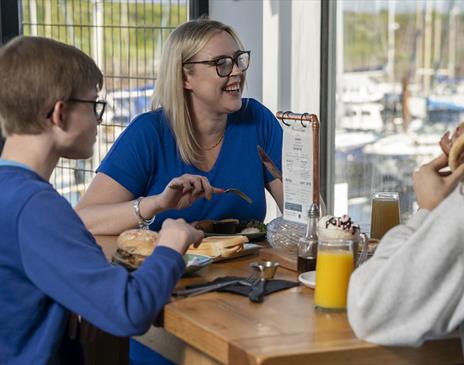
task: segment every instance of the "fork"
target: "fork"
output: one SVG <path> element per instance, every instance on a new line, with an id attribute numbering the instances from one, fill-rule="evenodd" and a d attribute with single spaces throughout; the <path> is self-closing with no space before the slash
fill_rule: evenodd
<path id="1" fill-rule="evenodd" d="M 247 203 L 252 204 L 252 199 L 246 194 L 240 190 L 236 188 L 228 188 L 226 189 L 219 189 L 213 190 L 213 193 L 218 194 L 230 193 L 234 194 L 238 196 L 247 202 Z M 183 190 L 184 186 L 180 184 L 179 184 L 174 183 L 169 185 L 169 188 L 176 190 Z M 193 190 L 193 187 L 190 189 L 189 190 Z"/>
<path id="2" fill-rule="evenodd" d="M 194 296 L 202 294 L 232 285 L 239 284 L 247 286 L 252 286 L 260 277 L 260 271 L 254 271 L 250 276 L 245 279 L 232 280 L 230 281 L 213 284 L 199 288 L 195 288 L 180 290 L 173 293 L 177 296 Z"/>
<path id="3" fill-rule="evenodd" d="M 243 280 L 248 284 L 245 284 L 243 285 L 252 286 L 256 281 L 260 280 L 261 276 L 261 272 L 257 270 L 255 270 L 245 279 L 247 280 Z"/>
<path id="4" fill-rule="evenodd" d="M 232 193 L 238 196 L 247 202 L 247 203 L 252 204 L 252 200 L 250 197 L 240 190 L 235 188 L 230 188 L 223 190 L 222 193 Z"/>

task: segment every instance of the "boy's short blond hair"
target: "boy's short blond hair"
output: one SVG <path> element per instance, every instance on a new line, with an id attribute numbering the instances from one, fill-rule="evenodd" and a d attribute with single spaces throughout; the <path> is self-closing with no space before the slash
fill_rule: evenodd
<path id="1" fill-rule="evenodd" d="M 0 125 L 2 133 L 5 137 L 15 134 L 38 134 L 46 129 L 46 115 L 60 99 L 64 101 L 72 97 L 79 97 L 82 92 L 95 87 L 97 91 L 101 90 L 103 83 L 103 76 L 93 59 L 75 47 L 48 38 L 19 36 L 15 38 L 0 49 Z"/>

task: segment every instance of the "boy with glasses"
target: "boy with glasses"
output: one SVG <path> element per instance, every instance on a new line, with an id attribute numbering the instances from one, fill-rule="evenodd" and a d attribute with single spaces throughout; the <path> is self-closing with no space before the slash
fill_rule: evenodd
<path id="1" fill-rule="evenodd" d="M 0 364 L 39 364 L 60 363 L 59 352 L 70 310 L 80 315 L 99 328 L 118 336 L 131 336 L 145 332 L 169 298 L 174 287 L 184 270 L 182 255 L 190 244 L 201 241 L 203 234 L 181 220 L 168 220 L 163 225 L 157 247 L 137 271 L 130 274 L 124 269 L 108 263 L 102 251 L 70 205 L 53 188 L 48 181 L 59 158 L 84 159 L 91 156 L 97 133 L 97 124 L 101 120 L 106 102 L 97 100 L 97 95 L 102 86 L 103 76 L 93 60 L 78 49 L 49 39 L 36 37 L 18 37 L 0 49 L 0 96 L 0 126 L 6 141 L 0 160 L 0 253 L 0 279 L 2 286 L 0 293 Z"/>

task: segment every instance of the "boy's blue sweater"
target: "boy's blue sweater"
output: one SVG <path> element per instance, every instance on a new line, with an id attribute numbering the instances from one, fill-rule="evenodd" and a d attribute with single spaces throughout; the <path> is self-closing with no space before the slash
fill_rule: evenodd
<path id="1" fill-rule="evenodd" d="M 67 201 L 58 194 L 50 184 L 28 169 L 4 164 L 0 166 L 0 336 L 0 364 L 46 364 L 55 357 L 61 341 L 70 311 L 80 315 L 104 331 L 120 336 L 130 336 L 140 334 L 146 331 L 157 314 L 168 300 L 173 289 L 184 270 L 184 263 L 181 255 L 168 247 L 158 247 L 137 271 L 129 273 L 123 268 L 109 264 L 101 249 Z"/>

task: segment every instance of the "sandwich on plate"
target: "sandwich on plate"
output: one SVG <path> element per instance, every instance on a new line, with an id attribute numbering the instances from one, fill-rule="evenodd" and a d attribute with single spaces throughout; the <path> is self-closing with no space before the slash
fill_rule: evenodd
<path id="1" fill-rule="evenodd" d="M 231 236 L 211 236 L 203 239 L 200 244 L 196 249 L 192 245 L 187 252 L 191 254 L 195 254 L 213 257 L 229 257 L 241 251 L 243 251 L 245 242 L 248 242 L 248 237 L 241 235 L 233 235 Z"/>

